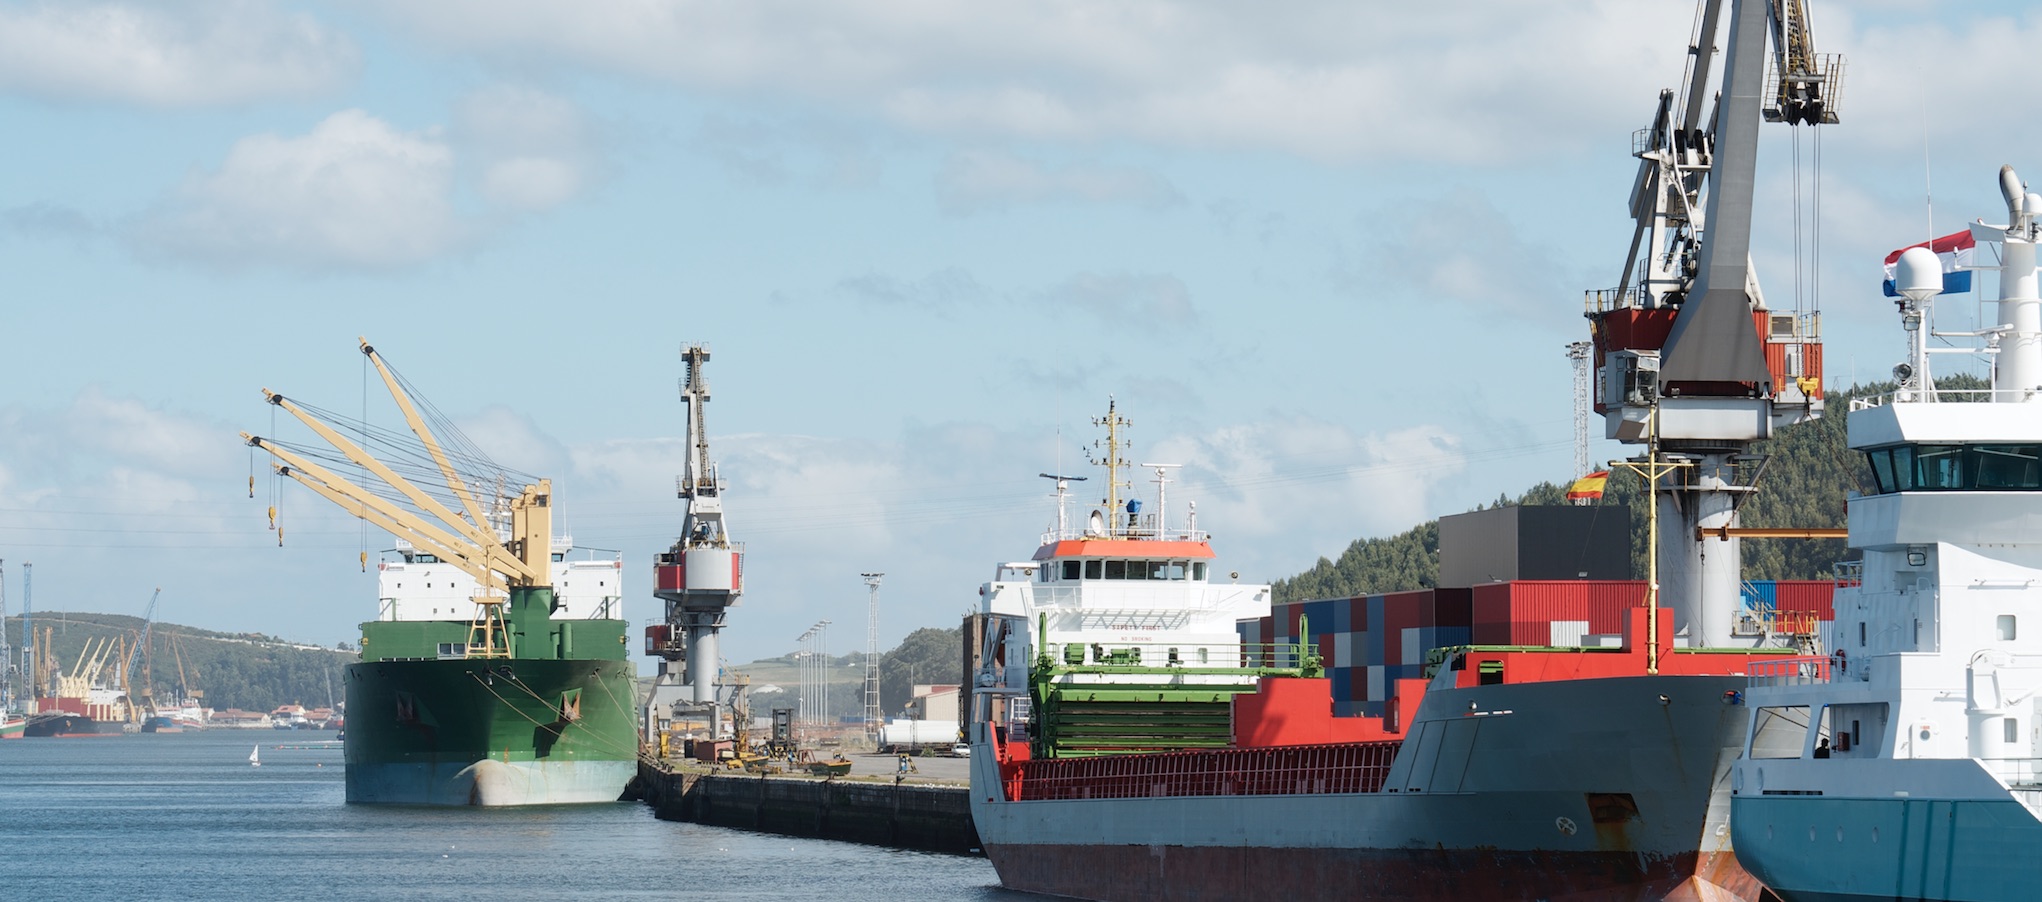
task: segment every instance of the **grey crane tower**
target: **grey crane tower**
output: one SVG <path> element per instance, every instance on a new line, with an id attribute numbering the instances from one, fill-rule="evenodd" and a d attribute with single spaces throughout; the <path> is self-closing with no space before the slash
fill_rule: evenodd
<path id="1" fill-rule="evenodd" d="M 1702 0 L 1681 92 L 1661 91 L 1653 123 L 1632 137 L 1639 168 L 1630 200 L 1635 232 L 1617 288 L 1587 292 L 1586 309 L 1594 337 L 1595 410 L 1605 417 L 1606 437 L 1646 448 L 1635 466 L 1668 474 L 1656 478 L 1660 597 L 1690 647 L 1730 647 L 1767 642 L 1766 632 L 1739 621 L 1738 505 L 1754 491 L 1763 462 L 1748 450 L 1783 426 L 1816 418 L 1822 411 L 1820 316 L 1812 295 L 1787 310 L 1769 309 L 1750 262 L 1750 245 L 1760 120 L 1812 126 L 1835 123 L 1844 62 L 1836 55 L 1815 55 L 1803 0 Z M 1711 91 L 1711 66 L 1719 24 L 1727 10 L 1729 23 L 1721 86 Z"/>
<path id="2" fill-rule="evenodd" d="M 655 595 L 665 602 L 665 623 L 648 628 L 647 653 L 661 658 L 646 711 L 648 736 L 659 729 L 659 721 L 681 702 L 709 710 L 712 730 L 717 729 L 714 711 L 719 660 L 718 639 L 728 609 L 738 604 L 742 590 L 742 544 L 731 541 L 724 518 L 723 493 L 727 487 L 710 458 L 703 409 L 710 396 L 703 370 L 711 355 L 706 345 L 693 344 L 682 347 L 685 372 L 681 384 L 682 402 L 687 406 L 689 455 L 676 494 L 687 503 L 681 536 L 655 560 Z"/>

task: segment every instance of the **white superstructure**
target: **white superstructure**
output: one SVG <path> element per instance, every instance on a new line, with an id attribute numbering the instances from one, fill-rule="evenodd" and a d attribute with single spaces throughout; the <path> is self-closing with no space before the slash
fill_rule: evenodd
<path id="1" fill-rule="evenodd" d="M 1900 386 L 1892 395 L 1855 402 L 1848 416 L 1849 445 L 1868 457 L 1875 485 L 1849 501 L 1850 544 L 1864 553 L 1854 572 L 1860 583 L 1837 591 L 1834 625 L 1824 644 L 1832 655 L 1758 672 L 1747 697 L 1754 718 L 1745 757 L 1734 772 L 1733 829 L 1740 860 L 1784 898 L 1899 896 L 1930 899 L 2032 898 L 2042 891 L 2042 867 L 2031 853 L 2042 834 L 2042 515 L 2042 333 L 2035 273 L 2036 220 L 2042 201 L 2003 168 L 2010 224 L 1972 227 L 1979 242 L 1998 241 L 2001 259 L 1999 323 L 1973 332 L 1935 331 L 1931 298 L 1941 290 L 1943 270 L 1934 252 L 1917 246 L 1901 256 L 1896 280 L 1911 359 L 1894 370 Z M 1985 356 L 1993 362 L 1990 390 L 1940 390 L 1931 374 L 1931 359 L 1946 352 Z"/>
<path id="2" fill-rule="evenodd" d="M 460 568 L 399 540 L 395 549 L 386 550 L 378 564 L 378 621 L 466 620 L 472 616 L 479 588 L 476 580 Z M 598 558 L 592 550 L 582 559 L 574 559 L 573 537 L 560 536 L 553 539 L 551 554 L 551 577 L 555 603 L 552 619 L 625 619 L 621 602 L 622 560 L 619 554 Z"/>

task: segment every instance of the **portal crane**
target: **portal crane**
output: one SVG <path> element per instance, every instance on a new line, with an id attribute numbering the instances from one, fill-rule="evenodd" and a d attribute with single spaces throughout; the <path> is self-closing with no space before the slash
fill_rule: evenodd
<path id="1" fill-rule="evenodd" d="M 703 370 L 711 355 L 706 344 L 689 344 L 680 350 L 685 366 L 680 392 L 688 414 L 689 455 L 677 486 L 677 496 L 686 502 L 682 533 L 655 561 L 655 595 L 666 603 L 665 623 L 647 629 L 647 653 L 661 658 L 646 712 L 646 736 L 660 732 L 659 723 L 683 697 L 679 687 L 687 686 L 686 701 L 711 711 L 711 730 L 715 730 L 716 685 L 719 663 L 718 640 L 728 609 L 739 604 L 742 592 L 742 543 L 732 542 L 723 516 L 722 497 L 727 486 L 710 457 L 704 407 L 711 396 Z"/>
<path id="2" fill-rule="evenodd" d="M 1592 324 L 1597 412 L 1604 415 L 1606 437 L 1645 446 L 1644 469 L 1669 475 L 1652 478 L 1661 527 L 1654 559 L 1676 624 L 1692 647 L 1727 647 L 1736 645 L 1740 550 L 1735 531 L 1738 505 L 1755 490 L 1756 462 L 1746 451 L 1781 427 L 1821 416 L 1822 404 L 1819 310 L 1769 310 L 1749 262 L 1758 132 L 1761 119 L 1811 126 L 1836 123 L 1842 59 L 1815 53 L 1803 0 L 1721 0 L 1701 0 L 1683 90 L 1662 92 L 1651 125 L 1633 136 L 1639 170 L 1629 202 L 1636 229 L 1616 288 L 1587 292 L 1586 313 Z M 1726 7 L 1730 20 L 1720 93 L 1710 96 L 1714 42 Z M 1768 75 L 1767 35 L 1776 44 Z"/>
<path id="3" fill-rule="evenodd" d="M 139 694 L 134 687 L 135 667 L 149 644 L 154 614 L 161 590 L 158 586 L 145 609 L 143 625 L 136 643 L 123 662 L 120 671 L 120 680 L 129 700 L 129 710 L 130 720 L 134 720 L 145 714 L 154 715 L 153 692 L 148 673 L 144 675 Z"/>
<path id="4" fill-rule="evenodd" d="M 477 580 L 476 608 L 465 653 L 466 657 L 498 658 L 511 657 L 509 619 L 530 615 L 545 618 L 551 605 L 550 590 L 551 480 L 539 479 L 508 500 L 510 526 L 507 537 L 498 535 L 478 498 L 463 479 L 391 369 L 365 338 L 359 348 L 376 369 L 411 430 L 427 452 L 462 512 L 455 512 L 304 407 L 265 388 L 264 397 L 305 424 L 352 463 L 365 469 L 410 503 L 410 508 L 358 484 L 268 438 L 242 433 L 243 440 L 272 454 L 274 469 L 347 510 L 455 566 Z"/>

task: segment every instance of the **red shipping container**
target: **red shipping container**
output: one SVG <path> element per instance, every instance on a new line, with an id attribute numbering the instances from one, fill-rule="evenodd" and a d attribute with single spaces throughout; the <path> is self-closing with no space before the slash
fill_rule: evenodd
<path id="1" fill-rule="evenodd" d="M 1433 590 L 1427 589 L 1385 594 L 1386 619 L 1407 615 L 1414 618 L 1404 626 L 1433 626 Z M 1401 612 L 1400 614 L 1390 614 L 1391 610 Z"/>
<path id="2" fill-rule="evenodd" d="M 1350 609 L 1350 632 L 1366 632 L 1369 628 L 1368 619 L 1368 600 L 1366 595 L 1349 599 Z"/>
<path id="3" fill-rule="evenodd" d="M 1835 619 L 1833 601 L 1835 582 L 1830 580 L 1814 580 L 1810 581 L 1779 581 L 1775 583 L 1776 593 L 1776 610 L 1783 614 L 1815 614 L 1818 620 L 1831 621 Z"/>
<path id="4" fill-rule="evenodd" d="M 1588 634 L 1621 634 L 1627 609 L 1644 605 L 1646 588 L 1645 581 L 1598 581 L 1576 580 L 1536 581 L 1523 580 L 1473 586 L 1474 641 L 1479 644 L 1548 645 L 1553 641 L 1551 624 L 1555 621 L 1586 621 Z"/>

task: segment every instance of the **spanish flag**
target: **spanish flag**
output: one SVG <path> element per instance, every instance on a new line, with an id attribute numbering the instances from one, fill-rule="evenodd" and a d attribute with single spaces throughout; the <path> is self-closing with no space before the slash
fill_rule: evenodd
<path id="1" fill-rule="evenodd" d="M 1574 482 L 1569 488 L 1566 494 L 1567 500 L 1599 499 L 1603 496 L 1610 471 L 1604 470 L 1589 473 Z"/>

